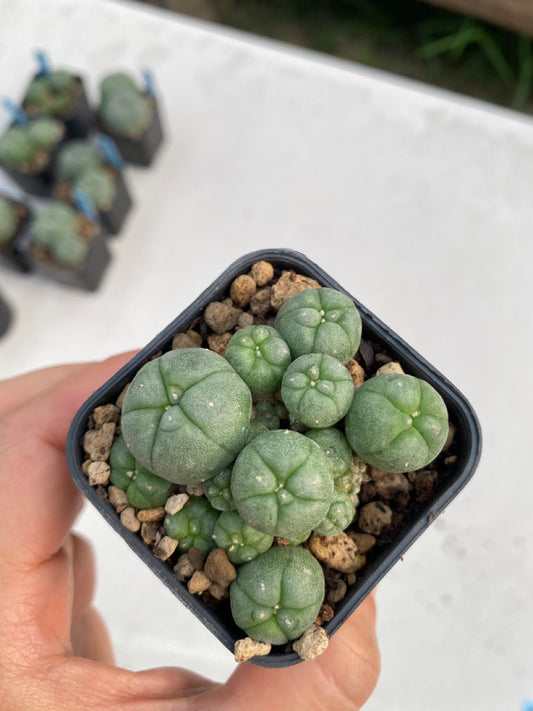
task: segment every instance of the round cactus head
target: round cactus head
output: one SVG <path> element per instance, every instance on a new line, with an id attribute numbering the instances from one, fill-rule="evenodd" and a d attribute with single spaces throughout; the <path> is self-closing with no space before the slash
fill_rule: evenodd
<path id="1" fill-rule="evenodd" d="M 129 91 L 118 91 L 107 96 L 101 103 L 101 116 L 104 124 L 112 133 L 132 138 L 139 138 L 149 126 L 152 116 L 152 108 L 146 99 L 142 94 Z"/>
<path id="2" fill-rule="evenodd" d="M 114 181 L 107 171 L 102 168 L 92 168 L 82 173 L 80 177 L 75 180 L 74 187 L 79 190 L 88 195 L 95 207 L 100 211 L 106 211 L 111 208 L 116 192 L 116 186 Z"/>
<path id="3" fill-rule="evenodd" d="M 325 536 L 332 536 L 337 535 L 347 528 L 352 521 L 355 515 L 355 506 L 353 498 L 346 492 L 339 489 L 335 489 L 330 507 L 324 520 L 317 526 L 313 530 L 320 535 Z"/>
<path id="4" fill-rule="evenodd" d="M 60 235 L 55 238 L 51 243 L 48 248 L 52 258 L 62 266 L 73 268 L 77 267 L 83 263 L 88 253 L 88 244 L 80 237 L 73 232 L 72 234 Z"/>
<path id="5" fill-rule="evenodd" d="M 274 541 L 272 536 L 255 530 L 245 522 L 237 511 L 227 511 L 220 514 L 213 531 L 213 537 L 217 546 L 224 549 L 230 561 L 237 565 L 247 562 L 269 549 Z"/>
<path id="6" fill-rule="evenodd" d="M 52 93 L 49 85 L 45 77 L 37 76 L 31 82 L 26 92 L 26 94 L 23 100 L 23 106 L 32 113 L 37 112 L 42 113 L 46 113 L 46 108 L 52 100 Z"/>
<path id="7" fill-rule="evenodd" d="M 189 501 L 181 510 L 174 514 L 167 514 L 164 521 L 164 525 L 167 535 L 179 541 L 178 549 L 184 553 L 193 547 L 207 553 L 214 547 L 213 532 L 220 513 L 203 497 L 192 497 Z"/>
<path id="8" fill-rule="evenodd" d="M 340 430 L 333 427 L 319 429 L 310 429 L 304 435 L 316 442 L 324 451 L 331 465 L 334 479 L 344 473 L 349 466 L 352 456 L 352 450 L 344 434 Z"/>
<path id="9" fill-rule="evenodd" d="M 313 428 L 330 427 L 342 419 L 350 407 L 354 393 L 353 381 L 347 368 L 339 361 L 330 355 L 319 353 L 311 353 L 297 358 L 289 365 L 283 377 L 281 391 L 283 401 L 293 419 Z"/>
<path id="10" fill-rule="evenodd" d="M 345 421 L 346 436 L 352 448 L 364 461 L 387 472 L 409 472 L 425 466 L 437 456 L 445 444 L 448 432 L 448 413 L 443 399 L 429 383 L 407 374 L 384 374 L 367 381 L 357 389 Z"/>
<path id="11" fill-rule="evenodd" d="M 46 80 L 53 93 L 57 94 L 70 95 L 75 90 L 76 84 L 76 78 L 68 72 L 64 70 L 54 70 L 47 75 Z"/>
<path id="12" fill-rule="evenodd" d="M 354 355 L 360 344 L 362 325 L 359 313 L 351 299 L 339 291 L 329 288 L 315 288 L 301 291 L 282 304 L 275 321 L 275 327 L 289 346 L 293 358 L 310 353 L 323 353 L 328 354 L 345 363 Z"/>
<path id="13" fill-rule="evenodd" d="M 231 584 L 230 593 L 231 612 L 236 624 L 249 636 L 258 641 L 279 645 L 298 638 L 312 625 L 317 616 L 324 597 L 325 585 L 322 569 L 317 560 L 307 551 L 300 547 L 289 546 L 285 547 L 273 547 L 238 568 L 236 580 Z"/>
<path id="14" fill-rule="evenodd" d="M 128 448 L 140 463 L 154 473 L 176 483 L 191 484 L 212 477 L 230 464 L 243 446 L 246 440 L 251 411 L 251 392 L 225 359 L 212 351 L 196 348 L 171 351 L 143 366 L 135 376 L 125 396 L 122 417 L 122 432 Z"/>
<path id="15" fill-rule="evenodd" d="M 33 115 L 38 114 L 45 114 L 49 115 L 65 113 L 71 105 L 77 89 L 77 83 L 76 78 L 67 72 L 62 70 L 55 70 L 46 75 L 39 75 L 33 79 L 28 88 L 22 104 L 26 110 Z"/>
<path id="16" fill-rule="evenodd" d="M 30 163 L 34 155 L 35 148 L 29 136 L 28 131 L 24 126 L 15 125 L 7 129 L 0 137 L 0 162 L 9 167 L 16 168 L 22 167 Z"/>
<path id="17" fill-rule="evenodd" d="M 323 520 L 329 508 L 334 487 L 332 471 L 324 451 L 313 441 L 301 434 L 290 430 L 275 430 L 259 434 L 239 454 L 233 468 L 231 480 L 231 490 L 238 512 L 250 526 L 265 533 L 293 540 L 298 538 Z"/>
<path id="18" fill-rule="evenodd" d="M 279 388 L 283 374 L 290 362 L 291 356 L 288 346 L 275 329 L 267 325 L 252 325 L 243 328 L 233 335 L 228 344 L 225 353 L 226 358 L 246 383 L 254 394 L 266 394 L 274 392 Z"/>
<path id="19" fill-rule="evenodd" d="M 127 73 L 118 72 L 106 76 L 100 83 L 100 94 L 102 102 L 114 93 L 126 91 L 127 92 L 138 93 L 139 90 L 134 80 Z"/>
<path id="20" fill-rule="evenodd" d="M 9 242 L 16 233 L 18 224 L 18 218 L 13 204 L 8 200 L 0 196 L 0 248 Z"/>
<path id="21" fill-rule="evenodd" d="M 57 144 L 61 139 L 64 133 L 64 126 L 61 122 L 49 117 L 44 116 L 34 120 L 28 125 L 27 130 L 29 138 L 33 145 L 41 149 L 48 150 Z"/>
<path id="22" fill-rule="evenodd" d="M 68 181 L 73 182 L 79 178 L 84 172 L 101 167 L 103 163 L 103 159 L 97 147 L 90 143 L 82 139 L 69 141 L 62 146 L 58 154 L 57 167 L 59 175 Z"/>
<path id="23" fill-rule="evenodd" d="M 34 242 L 42 246 L 49 247 L 58 239 L 76 234 L 78 226 L 78 219 L 76 211 L 68 205 L 60 202 L 52 202 L 37 212 L 32 222 L 32 233 Z"/>

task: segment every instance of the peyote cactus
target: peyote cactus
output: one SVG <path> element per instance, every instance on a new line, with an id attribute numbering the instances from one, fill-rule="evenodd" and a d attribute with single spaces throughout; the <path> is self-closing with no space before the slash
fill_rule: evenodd
<path id="1" fill-rule="evenodd" d="M 88 195 L 94 205 L 98 211 L 106 211 L 110 209 L 115 198 L 117 188 L 115 182 L 109 173 L 104 167 L 99 168 L 93 168 L 85 171 L 74 181 L 73 188 L 79 190 Z"/>
<path id="2" fill-rule="evenodd" d="M 247 524 L 237 511 L 227 511 L 220 514 L 213 531 L 213 538 L 217 546 L 225 550 L 231 562 L 238 565 L 249 561 L 270 548 L 273 542 L 273 536 L 258 531 Z"/>
<path id="3" fill-rule="evenodd" d="M 97 147 L 87 141 L 80 139 L 69 141 L 62 146 L 58 153 L 57 160 L 57 169 L 60 177 L 74 183 L 79 178 L 87 171 L 100 168 L 103 164 L 103 159 L 101 154 Z"/>
<path id="4" fill-rule="evenodd" d="M 205 495 L 213 507 L 220 511 L 230 511 L 236 508 L 231 491 L 231 468 L 226 468 L 213 477 L 204 482 L 204 491 Z"/>
<path id="5" fill-rule="evenodd" d="M 193 547 L 207 553 L 215 546 L 213 535 L 215 525 L 221 513 L 213 508 L 204 497 L 192 497 L 183 509 L 174 514 L 167 514 L 164 521 L 164 525 L 167 535 L 179 541 L 178 549 L 184 553 Z"/>
<path id="6" fill-rule="evenodd" d="M 146 97 L 139 93 L 121 89 L 104 97 L 100 107 L 100 115 L 105 128 L 115 134 L 132 138 L 139 138 L 149 126 L 153 113 L 153 109 Z"/>
<path id="7" fill-rule="evenodd" d="M 448 434 L 448 416 L 445 403 L 433 387 L 421 379 L 406 374 L 387 374 L 367 381 L 357 390 L 346 419 L 346 436 L 351 446 L 358 455 L 373 466 L 394 473 L 407 472 L 424 467 L 436 457 L 444 445 Z"/>
<path id="8" fill-rule="evenodd" d="M 239 567 L 236 580 L 231 585 L 230 600 L 232 614 L 237 624 L 251 637 L 259 641 L 280 645 L 295 639 L 311 626 L 318 614 L 324 595 L 324 577 L 320 564 L 309 552 L 299 547 L 273 547 L 252 560 Z"/>
<path id="9" fill-rule="evenodd" d="M 44 75 L 39 74 L 31 81 L 23 100 L 23 108 L 29 115 L 62 115 L 66 113 L 75 100 L 79 91 L 79 84 L 76 78 L 64 70 L 56 70 Z"/>
<path id="10" fill-rule="evenodd" d="M 58 144 L 64 134 L 64 128 L 61 122 L 49 117 L 42 117 L 36 119 L 29 124 L 27 129 L 29 138 L 34 146 L 47 150 Z"/>
<path id="11" fill-rule="evenodd" d="M 116 93 L 125 92 L 138 93 L 139 90 L 134 80 L 127 74 L 120 72 L 118 72 L 107 76 L 100 82 L 100 95 L 102 101 Z"/>
<path id="12" fill-rule="evenodd" d="M 25 124 L 15 124 L 9 127 L 0 137 L 0 162 L 10 168 L 28 171 L 42 167 L 43 161 L 43 153 L 45 158 L 55 146 L 59 144 L 64 134 L 64 127 L 60 122 L 50 118 L 39 118 Z"/>
<path id="13" fill-rule="evenodd" d="M 9 167 L 21 167 L 30 164 L 34 155 L 35 147 L 30 138 L 26 127 L 21 125 L 14 125 L 6 130 L 0 137 L 0 162 Z"/>
<path id="14" fill-rule="evenodd" d="M 89 246 L 78 233 L 79 227 L 78 216 L 75 210 L 69 206 L 58 202 L 52 202 L 40 210 L 32 220 L 31 231 L 33 243 L 44 249 L 52 259 L 62 266 L 72 268 L 79 266 L 86 258 Z"/>
<path id="15" fill-rule="evenodd" d="M 16 233 L 19 222 L 15 208 L 9 200 L 0 196 L 0 249 L 4 246 L 9 243 Z"/>
<path id="16" fill-rule="evenodd" d="M 353 452 L 344 434 L 339 429 L 333 427 L 308 430 L 305 435 L 317 443 L 324 450 L 332 468 L 334 479 L 342 475 L 349 466 Z"/>

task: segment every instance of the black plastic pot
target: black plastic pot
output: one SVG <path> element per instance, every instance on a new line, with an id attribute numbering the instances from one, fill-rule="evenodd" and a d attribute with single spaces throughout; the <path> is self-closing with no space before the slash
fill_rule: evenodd
<path id="1" fill-rule="evenodd" d="M 13 316 L 11 308 L 8 303 L 4 299 L 0 293 L 0 338 L 3 337 L 8 330 L 11 324 Z"/>
<path id="2" fill-rule="evenodd" d="M 157 99 L 153 97 L 154 105 L 154 109 L 151 122 L 140 138 L 134 139 L 121 135 L 115 133 L 110 131 L 100 116 L 98 120 L 100 129 L 103 133 L 111 137 L 116 144 L 122 157 L 125 161 L 136 165 L 147 166 L 151 164 L 159 147 L 163 140 L 163 132 L 160 117 Z"/>
<path id="3" fill-rule="evenodd" d="M 37 256 L 36 251 L 33 247 L 33 238 L 29 224 L 19 239 L 19 248 L 30 262 L 35 271 L 65 285 L 89 291 L 95 291 L 99 286 L 111 258 L 110 252 L 101 229 L 92 237 L 86 258 L 80 266 L 75 268 L 63 267 L 49 260 Z"/>
<path id="4" fill-rule="evenodd" d="M 89 102 L 81 76 L 74 76 L 75 80 L 78 82 L 80 90 L 76 100 L 66 112 L 56 113 L 53 116 L 65 124 L 67 139 L 76 138 L 84 138 L 88 136 L 92 129 L 94 124 L 94 114 Z M 44 76 L 40 73 L 36 73 L 33 78 Z M 32 113 L 31 116 L 34 117 L 38 115 Z"/>
<path id="5" fill-rule="evenodd" d="M 21 247 L 20 239 L 26 228 L 31 215 L 31 211 L 28 205 L 19 201 L 16 201 L 6 196 L 2 196 L 13 204 L 17 208 L 20 213 L 19 220 L 15 234 L 9 242 L 0 248 L 0 261 L 6 266 L 20 272 L 30 272 L 33 267 L 26 250 Z"/>
<path id="6" fill-rule="evenodd" d="M 79 488 L 117 532 L 161 580 L 216 636 L 232 652 L 235 641 L 246 635 L 235 625 L 228 610 L 214 611 L 206 607 L 199 598 L 188 593 L 186 586 L 175 578 L 169 565 L 157 559 L 139 536 L 123 527 L 113 507 L 98 496 L 82 471 L 84 454 L 80 443 L 87 428 L 89 417 L 96 406 L 114 402 L 142 365 L 156 354 L 169 349 L 174 334 L 188 329 L 203 312 L 208 304 L 227 295 L 231 282 L 239 275 L 248 272 L 252 264 L 260 260 L 270 261 L 276 269 L 291 269 L 315 279 L 322 285 L 342 291 L 353 299 L 360 312 L 363 322 L 363 338 L 382 345 L 390 355 L 401 362 L 406 372 L 424 379 L 435 387 L 445 400 L 451 420 L 457 428 L 455 443 L 457 458 L 444 484 L 426 504 L 421 504 L 416 514 L 392 541 L 380 548 L 379 553 L 358 572 L 356 582 L 336 609 L 335 617 L 324 626 L 330 636 L 335 632 L 418 537 L 459 492 L 471 477 L 479 460 L 481 448 L 481 434 L 477 419 L 468 401 L 450 382 L 319 267 L 300 253 L 281 249 L 270 249 L 247 254 L 235 262 L 217 279 L 186 309 L 139 353 L 88 399 L 75 416 L 68 435 L 67 448 L 68 463 L 73 478 Z M 252 658 L 252 662 L 265 667 L 284 667 L 297 663 L 301 660 L 295 652 L 285 653 L 282 648 L 274 648 L 268 656 Z"/>

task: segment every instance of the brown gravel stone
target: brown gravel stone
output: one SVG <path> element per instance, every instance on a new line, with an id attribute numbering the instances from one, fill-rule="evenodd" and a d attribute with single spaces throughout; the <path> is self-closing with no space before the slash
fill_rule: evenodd
<path id="1" fill-rule="evenodd" d="M 326 598 L 328 602 L 334 604 L 338 602 L 344 598 L 346 594 L 347 590 L 347 586 L 345 582 L 340 577 L 335 580 L 330 582 L 327 589 Z"/>
<path id="2" fill-rule="evenodd" d="M 376 544 L 376 539 L 373 535 L 366 533 L 360 533 L 353 531 L 349 531 L 348 534 L 352 540 L 353 540 L 357 547 L 358 552 L 364 555 L 370 551 L 372 547 Z"/>
<path id="3" fill-rule="evenodd" d="M 129 503 L 126 492 L 115 486 L 111 485 L 107 488 L 109 501 L 115 508 L 119 506 L 126 505 Z"/>
<path id="4" fill-rule="evenodd" d="M 189 560 L 195 569 L 195 570 L 199 570 L 203 569 L 204 564 L 206 556 L 204 552 L 199 549 L 193 547 L 189 549 L 187 554 Z"/>
<path id="5" fill-rule="evenodd" d="M 177 333 L 172 340 L 171 348 L 174 349 L 193 348 L 197 348 L 198 346 L 192 338 L 186 333 Z"/>
<path id="6" fill-rule="evenodd" d="M 237 324 L 237 328 L 243 328 L 254 324 L 254 317 L 250 312 L 243 311 L 239 317 Z"/>
<path id="7" fill-rule="evenodd" d="M 259 287 L 265 286 L 267 284 L 273 279 L 274 273 L 274 269 L 271 263 L 262 260 L 253 264 L 251 268 L 251 275 L 254 280 Z"/>
<path id="8" fill-rule="evenodd" d="M 328 603 L 324 603 L 321 607 L 319 612 L 319 616 L 323 622 L 328 622 L 332 620 L 334 616 L 334 610 L 332 606 Z"/>
<path id="9" fill-rule="evenodd" d="M 301 275 L 297 274 L 293 271 L 283 271 L 279 279 L 272 287 L 271 300 L 271 304 L 274 309 L 278 310 L 284 302 L 292 296 L 306 289 L 313 288 L 319 288 L 320 284 L 314 279 Z"/>
<path id="10" fill-rule="evenodd" d="M 100 428 L 104 424 L 112 422 L 113 423 L 118 422 L 120 411 L 116 405 L 110 404 L 106 404 L 95 408 L 92 414 L 95 427 Z"/>
<path id="11" fill-rule="evenodd" d="M 421 470 L 413 474 L 415 496 L 417 501 L 424 502 L 430 499 L 433 494 L 438 475 L 436 471 L 430 470 Z"/>
<path id="12" fill-rule="evenodd" d="M 347 573 L 354 572 L 360 569 L 365 562 L 364 557 L 359 554 L 355 544 L 346 533 L 343 532 L 335 536 L 321 536 L 315 533 L 312 534 L 309 540 L 309 547 L 317 559 L 323 562 L 332 569 Z"/>
<path id="13" fill-rule="evenodd" d="M 226 588 L 237 576 L 235 566 L 229 560 L 225 551 L 220 548 L 215 548 L 208 554 L 204 567 L 204 571 L 211 581 L 218 583 Z"/>
<path id="14" fill-rule="evenodd" d="M 93 461 L 106 461 L 109 456 L 109 452 L 112 444 L 116 426 L 114 422 L 105 423 L 98 429 L 88 430 L 84 436 L 83 445 L 85 451 Z"/>
<path id="15" fill-rule="evenodd" d="M 135 514 L 135 510 L 130 506 L 129 506 L 123 510 L 120 515 L 120 520 L 123 526 L 129 530 L 133 532 L 138 532 L 141 527 L 141 522 L 137 518 Z"/>
<path id="16" fill-rule="evenodd" d="M 88 478 L 89 475 L 88 470 L 91 463 L 92 463 L 90 459 L 86 460 L 82 463 L 82 470 L 86 477 L 87 476 Z"/>
<path id="17" fill-rule="evenodd" d="M 158 531 L 159 527 L 156 522 L 143 522 L 141 526 L 141 536 L 144 542 L 148 545 L 153 544 L 156 539 L 158 535 Z"/>
<path id="18" fill-rule="evenodd" d="M 257 288 L 256 282 L 250 275 L 243 274 L 236 278 L 232 283 L 230 287 L 230 297 L 235 305 L 242 308 L 248 304 L 255 293 Z"/>
<path id="19" fill-rule="evenodd" d="M 208 590 L 211 585 L 211 581 L 207 575 L 201 570 L 196 570 L 193 574 L 188 583 L 188 591 L 192 594 L 200 594 Z"/>
<path id="20" fill-rule="evenodd" d="M 404 371 L 401 365 L 397 362 L 391 362 L 386 363 L 378 368 L 376 372 L 376 376 L 387 374 L 403 374 Z"/>
<path id="21" fill-rule="evenodd" d="M 271 649 L 271 645 L 268 643 L 259 642 L 248 637 L 235 641 L 234 651 L 235 661 L 239 662 L 245 662 L 255 656 L 264 656 L 270 653 Z"/>
<path id="22" fill-rule="evenodd" d="M 350 373 L 352 377 L 353 382 L 356 389 L 362 385 L 365 379 L 365 372 L 361 365 L 353 358 L 347 362 L 346 366 Z"/>
<path id="23" fill-rule="evenodd" d="M 154 554 L 158 559 L 162 560 L 166 560 L 174 553 L 177 548 L 179 541 L 169 536 L 163 536 L 159 542 L 154 546 Z"/>
<path id="24" fill-rule="evenodd" d="M 155 507 L 154 508 L 142 509 L 137 512 L 137 518 L 142 522 L 155 522 L 160 521 L 164 518 L 165 514 L 165 507 Z"/>
<path id="25" fill-rule="evenodd" d="M 220 601 L 227 598 L 229 595 L 229 588 L 221 585 L 218 583 L 213 583 L 208 590 L 209 593 L 215 600 Z"/>
<path id="26" fill-rule="evenodd" d="M 220 334 L 210 334 L 208 337 L 208 345 L 209 349 L 213 351 L 222 356 L 224 356 L 228 343 L 231 338 L 232 334 L 227 332 Z"/>
<path id="27" fill-rule="evenodd" d="M 116 406 L 120 409 L 122 408 L 123 401 L 128 389 L 130 384 L 128 383 L 123 389 L 117 398 L 116 402 Z"/>
<path id="28" fill-rule="evenodd" d="M 189 496 L 202 496 L 204 493 L 204 487 L 203 482 L 199 482 L 194 484 L 190 484 L 186 486 L 186 491 Z"/>
<path id="29" fill-rule="evenodd" d="M 398 473 L 385 472 L 375 468 L 371 468 L 371 476 L 375 483 L 377 493 L 382 497 L 386 499 L 391 499 L 401 494 L 408 494 L 411 487 L 407 478 L 404 474 Z"/>
<path id="30" fill-rule="evenodd" d="M 206 323 L 213 332 L 220 334 L 229 331 L 236 326 L 241 310 L 228 304 L 220 302 L 211 302 L 204 311 L 204 318 Z"/>
<path id="31" fill-rule="evenodd" d="M 186 504 L 189 500 L 189 495 L 184 493 L 172 495 L 168 498 L 164 508 L 168 514 L 172 515 L 180 511 Z"/>
<path id="32" fill-rule="evenodd" d="M 322 627 L 313 624 L 298 640 L 293 642 L 293 648 L 302 660 L 310 660 L 314 659 L 323 653 L 328 648 L 329 640 L 326 630 Z"/>
<path id="33" fill-rule="evenodd" d="M 271 287 L 264 287 L 256 292 L 252 298 L 250 303 L 249 310 L 254 316 L 263 318 L 267 315 L 271 307 L 270 303 L 271 297 Z"/>
<path id="34" fill-rule="evenodd" d="M 392 524 L 392 510 L 388 505 L 381 502 L 371 502 L 363 506 L 359 514 L 358 523 L 359 528 L 364 532 L 378 536 Z"/>
<path id="35" fill-rule="evenodd" d="M 108 484 L 111 470 L 109 465 L 103 461 L 92 461 L 87 468 L 89 483 L 91 486 Z"/>
<path id="36" fill-rule="evenodd" d="M 191 577 L 195 570 L 194 566 L 192 564 L 189 559 L 188 554 L 184 553 L 179 558 L 173 570 L 178 580 L 183 581 Z"/>

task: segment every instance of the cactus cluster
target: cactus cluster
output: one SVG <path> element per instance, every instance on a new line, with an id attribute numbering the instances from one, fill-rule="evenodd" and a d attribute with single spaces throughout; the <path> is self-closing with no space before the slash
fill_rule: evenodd
<path id="1" fill-rule="evenodd" d="M 0 162 L 7 167 L 22 170 L 31 171 L 33 167 L 40 168 L 42 160 L 46 160 L 49 153 L 62 139 L 64 134 L 64 126 L 61 122 L 49 117 L 41 117 L 24 124 L 15 124 L 6 129 L 0 136 Z"/>
<path id="2" fill-rule="evenodd" d="M 18 227 L 19 221 L 15 208 L 11 201 L 5 198 L 0 196 L 0 249 L 4 246 L 9 243 L 16 233 Z"/>
<path id="3" fill-rule="evenodd" d="M 68 205 L 57 202 L 51 202 L 36 213 L 32 219 L 31 226 L 32 243 L 37 247 L 43 249 L 50 258 L 61 266 L 67 268 L 76 268 L 85 260 L 88 250 L 88 243 L 80 236 L 79 215 L 73 208 Z"/>
<path id="4" fill-rule="evenodd" d="M 120 136 L 136 139 L 140 137 L 148 127 L 152 119 L 154 108 L 151 99 L 137 87 L 136 83 L 127 74 L 117 73 L 105 77 L 100 84 L 100 98 L 99 113 L 104 128 L 111 133 Z"/>
<path id="5" fill-rule="evenodd" d="M 64 115 L 72 105 L 79 91 L 79 84 L 76 78 L 68 72 L 61 70 L 56 70 L 45 74 L 39 74 L 32 80 L 23 99 L 23 108 L 30 115 Z"/>
<path id="6" fill-rule="evenodd" d="M 131 505 L 142 508 L 142 501 L 133 487 L 139 472 L 151 472 L 153 490 L 161 493 L 161 500 L 146 499 L 149 505 L 162 505 L 164 496 L 192 485 L 201 487 L 178 511 L 167 510 L 163 524 L 166 535 L 177 540 L 179 552 L 195 547 L 206 553 L 221 547 L 238 570 L 230 589 L 230 606 L 235 623 L 255 640 L 277 645 L 296 639 L 311 626 L 324 599 L 324 575 L 321 565 L 303 544 L 311 536 L 337 536 L 354 520 L 361 480 L 359 469 L 368 463 L 390 472 L 405 472 L 427 465 L 442 449 L 448 432 L 447 411 L 441 397 L 431 386 L 410 375 L 379 375 L 357 388 L 345 363 L 355 355 L 361 340 L 361 318 L 353 302 L 341 292 L 326 288 L 310 288 L 291 297 L 282 305 L 273 325 L 244 326 L 233 335 L 223 356 L 196 346 L 171 350 L 143 365 L 129 385 L 122 404 L 121 433 L 110 449 L 111 482 L 126 492 Z"/>
<path id="7" fill-rule="evenodd" d="M 72 192 L 81 191 L 89 197 L 92 203 L 98 211 L 104 212 L 110 209 L 115 198 L 117 188 L 113 173 L 109 169 L 98 147 L 87 140 L 78 139 L 66 142 L 59 151 L 57 161 L 57 171 L 59 178 L 68 182 Z"/>

